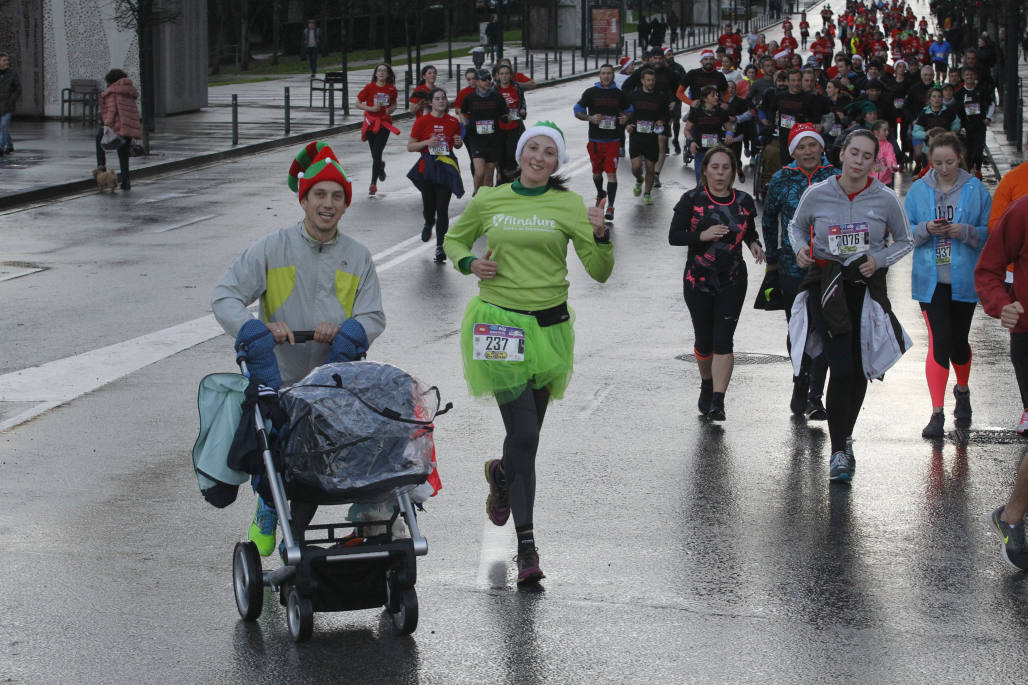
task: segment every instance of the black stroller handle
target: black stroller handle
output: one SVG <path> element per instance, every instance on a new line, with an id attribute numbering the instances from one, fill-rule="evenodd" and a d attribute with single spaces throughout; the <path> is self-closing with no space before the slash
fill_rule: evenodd
<path id="1" fill-rule="evenodd" d="M 313 340 L 314 334 L 314 330 L 299 330 L 293 332 L 294 339 L 296 343 L 303 343 L 308 342 Z"/>

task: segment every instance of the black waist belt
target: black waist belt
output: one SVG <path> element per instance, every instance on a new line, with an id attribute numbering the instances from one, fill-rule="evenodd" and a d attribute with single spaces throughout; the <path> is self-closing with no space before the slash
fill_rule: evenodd
<path id="1" fill-rule="evenodd" d="M 566 302 L 565 302 L 550 308 L 541 310 L 530 311 L 526 310 L 520 310 L 494 305 L 504 310 L 535 317 L 540 327 L 545 327 L 560 323 L 567 322 L 570 318 L 570 313 Z"/>

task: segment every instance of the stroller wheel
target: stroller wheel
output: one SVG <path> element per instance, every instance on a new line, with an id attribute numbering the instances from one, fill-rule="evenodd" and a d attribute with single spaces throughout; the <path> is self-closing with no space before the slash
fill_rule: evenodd
<path id="1" fill-rule="evenodd" d="M 287 620 L 289 631 L 295 642 L 304 642 L 311 637 L 313 630 L 313 611 L 310 599 L 302 596 L 294 586 L 289 592 L 287 600 Z"/>
<path id="2" fill-rule="evenodd" d="M 386 585 L 390 596 L 387 606 L 391 605 L 393 600 L 392 593 L 397 592 L 401 593 L 396 599 L 397 610 L 391 614 L 395 630 L 398 635 L 408 635 L 413 633 L 417 627 L 419 615 L 419 606 L 416 592 L 414 588 L 397 591 L 391 583 Z"/>
<path id="3" fill-rule="evenodd" d="M 259 554 L 255 544 L 250 541 L 237 543 L 234 548 L 233 559 L 233 585 L 237 609 L 243 621 L 254 621 L 261 615 L 263 606 L 263 582 L 261 562 Z"/>

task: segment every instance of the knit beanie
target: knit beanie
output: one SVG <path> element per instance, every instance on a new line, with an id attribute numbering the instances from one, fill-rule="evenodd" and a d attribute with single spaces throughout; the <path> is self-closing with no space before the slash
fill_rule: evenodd
<path id="1" fill-rule="evenodd" d="M 517 143 L 515 158 L 519 165 L 522 152 L 527 141 L 534 137 L 542 135 L 550 138 L 555 143 L 558 152 L 557 157 L 558 163 L 554 171 L 562 164 L 567 163 L 569 159 L 566 149 L 566 145 L 563 133 L 559 127 L 551 121 L 539 121 L 534 124 L 521 135 Z"/>
<path id="2" fill-rule="evenodd" d="M 347 208 L 352 200 L 352 185 L 332 150 L 327 143 L 315 141 L 304 147 L 296 157 L 290 166 L 287 183 L 290 189 L 297 194 L 299 200 L 303 200 L 312 186 L 322 181 L 334 181 L 343 187 L 346 198 Z"/>

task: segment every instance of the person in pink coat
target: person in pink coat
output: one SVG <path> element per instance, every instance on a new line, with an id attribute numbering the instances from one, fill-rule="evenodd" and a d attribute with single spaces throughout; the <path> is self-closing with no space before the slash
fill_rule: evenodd
<path id="1" fill-rule="evenodd" d="M 129 169 L 129 155 L 133 138 L 138 139 L 142 138 L 142 129 L 137 105 L 138 91 L 126 73 L 119 69 L 113 69 L 104 77 L 108 87 L 100 94 L 100 107 L 102 124 L 96 138 L 97 166 L 106 170 L 106 153 L 101 143 L 105 127 L 111 127 L 123 140 L 122 144 L 116 149 L 120 165 L 120 181 L 122 190 L 130 190 Z"/>
<path id="2" fill-rule="evenodd" d="M 894 173 L 900 169 L 893 145 L 888 141 L 889 123 L 884 120 L 877 120 L 872 126 L 872 131 L 879 142 L 879 149 L 874 167 L 871 176 L 877 179 L 890 188 L 894 188 Z"/>

